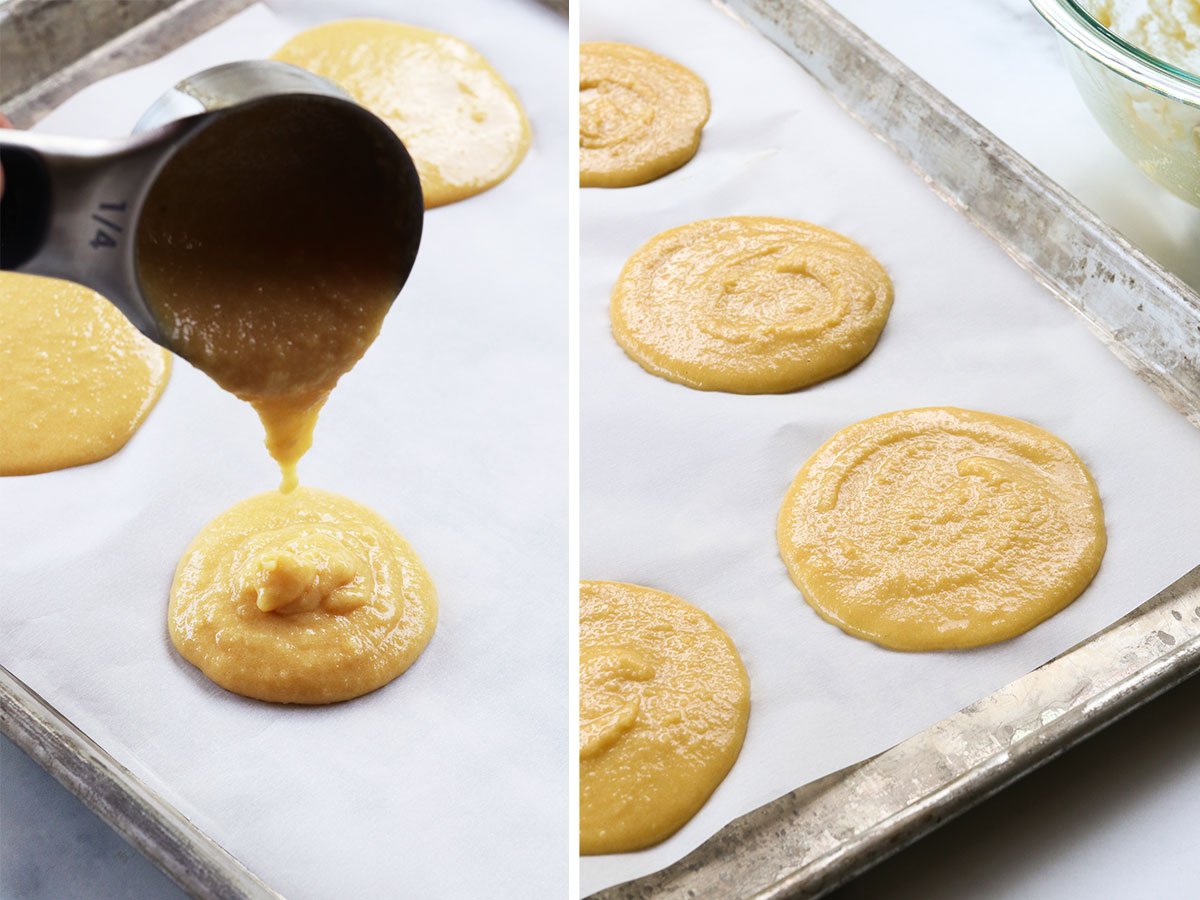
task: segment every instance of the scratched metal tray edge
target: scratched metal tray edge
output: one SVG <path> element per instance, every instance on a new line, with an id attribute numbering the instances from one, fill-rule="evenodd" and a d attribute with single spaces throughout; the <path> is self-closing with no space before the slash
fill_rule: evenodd
<path id="1" fill-rule="evenodd" d="M 16 95 L 5 103 L 4 110 L 16 127 L 28 128 L 81 89 L 101 79 L 157 59 L 253 4 L 256 0 L 177 0 L 174 4 L 126 30 Z M 68 20 L 59 26 L 65 30 L 74 27 Z"/>
<path id="2" fill-rule="evenodd" d="M 735 820 L 678 862 L 656 873 L 597 892 L 591 900 L 655 900 L 717 896 L 777 900 L 820 897 L 924 836 L 1153 698 L 1200 671 L 1200 565 L 1138 609 L 1025 676 L 886 751 L 803 786 Z M 1093 669 L 1115 656 L 1124 660 L 1105 680 L 1092 681 Z M 1032 709 L 1028 697 L 1043 691 L 1053 699 Z M 1012 733 L 996 737 L 1006 727 Z"/>
<path id="3" fill-rule="evenodd" d="M 0 731 L 191 896 L 228 900 L 281 900 L 278 895 L 172 805 L 163 800 L 66 717 L 0 665 Z M 71 96 L 91 83 L 161 57 L 253 4 L 254 0 L 181 0 L 137 24 L 9 99 L 4 110 L 17 127 L 30 127 Z"/>
<path id="4" fill-rule="evenodd" d="M 193 823 L 155 793 L 65 717 L 6 669 L 0 666 L 0 731 L 75 795 L 190 895 L 209 898 L 259 900 L 281 900 L 279 896 Z"/>
<path id="5" fill-rule="evenodd" d="M 5 668 L 0 665 L 0 731 L 191 896 L 257 900 L 276 900 L 280 897 L 174 807 L 166 803 L 69 720 Z M 251 5 L 255 0 L 182 0 L 143 21 L 11 98 L 4 109 L 17 127 L 30 127 L 80 89 L 105 77 L 157 59 Z"/>
<path id="6" fill-rule="evenodd" d="M 3 104 L 3 110 L 16 127 L 29 128 L 60 104 L 83 88 L 101 79 L 156 59 L 253 4 L 256 0 L 176 0 L 173 5 L 149 17 L 14 96 Z M 540 4 L 565 17 L 569 11 L 569 0 L 535 0 Z"/>
<path id="7" fill-rule="evenodd" d="M 752 897 L 761 900 L 821 897 L 1200 670 L 1200 569 L 1199 565 L 1121 619 L 1028 674 L 879 755 L 819 779 L 738 818 L 679 861 L 657 872 L 595 893 L 589 900 L 661 900 L 707 896 Z M 768 38 L 806 70 L 855 119 L 902 158 L 943 199 L 975 225 L 1078 315 L 1118 358 L 1193 424 L 1200 428 L 1200 296 L 1139 251 L 1074 198 L 821 0 L 712 0 L 733 18 Z"/>

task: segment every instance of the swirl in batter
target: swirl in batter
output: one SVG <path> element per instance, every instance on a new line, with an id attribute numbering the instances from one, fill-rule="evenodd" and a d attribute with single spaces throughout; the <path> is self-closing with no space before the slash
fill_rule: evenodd
<path id="1" fill-rule="evenodd" d="M 178 652 L 220 686 L 248 697 L 280 703 L 321 704 L 347 700 L 375 690 L 400 675 L 416 660 L 431 638 L 438 618 L 435 588 L 416 553 L 389 524 L 373 512 L 341 496 L 311 488 L 299 488 L 291 493 L 267 492 L 245 500 L 213 519 L 198 535 L 181 558 L 172 587 L 168 613 L 169 634 Z"/>
<path id="2" fill-rule="evenodd" d="M 699 221 L 663 232 L 640 247 L 626 263 L 613 290 L 610 310 L 613 334 L 624 351 L 650 373 L 697 389 L 749 394 L 790 392 L 829 378 L 856 365 L 872 351 L 887 320 L 893 297 L 892 283 L 883 267 L 858 244 L 832 231 L 800 221 L 765 217 L 731 217 Z"/>
<path id="3" fill-rule="evenodd" d="M 627 187 L 649 182 L 680 168 L 695 155 L 710 109 L 708 92 L 703 80 L 682 65 L 643 48 L 615 42 L 587 42 L 580 45 L 580 185 L 587 187 Z"/>
<path id="4" fill-rule="evenodd" d="M 955 408 L 927 408 L 893 412 L 859 422 L 838 432 L 804 464 L 787 493 L 778 518 L 778 546 L 792 578 L 812 607 L 824 618 L 850 634 L 893 649 L 919 651 L 969 648 L 1005 640 L 1025 632 L 1074 601 L 1095 576 L 1107 546 L 1102 504 L 1091 474 L 1067 443 L 1034 425 L 1007 417 Z"/>
<path id="5" fill-rule="evenodd" d="M 663 841 L 693 817 L 728 773 L 741 750 L 749 714 L 749 681 L 738 652 L 729 638 L 704 612 L 669 594 L 641 586 L 612 582 L 584 581 L 580 590 L 580 852 L 587 855 L 638 850 Z"/>

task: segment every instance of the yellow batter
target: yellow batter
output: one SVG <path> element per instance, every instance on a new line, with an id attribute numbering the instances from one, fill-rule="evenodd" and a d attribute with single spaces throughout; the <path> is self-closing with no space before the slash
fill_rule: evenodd
<path id="1" fill-rule="evenodd" d="M 580 592 L 580 852 L 587 855 L 638 850 L 662 841 L 682 827 L 700 809 L 734 764 L 745 736 L 749 711 L 749 680 L 733 642 L 708 615 L 675 596 L 638 585 L 585 580 Z"/>
<path id="2" fill-rule="evenodd" d="M 680 168 L 694 156 L 711 109 L 705 82 L 684 66 L 643 48 L 615 42 L 587 42 L 580 45 L 580 185 L 587 187 L 623 187 L 644 184 Z"/>
<path id="3" fill-rule="evenodd" d="M 248 697 L 281 703 L 318 704 L 347 700 L 379 688 L 405 671 L 425 648 L 436 626 L 437 608 L 435 589 L 415 552 L 389 524 L 373 512 L 339 495 L 305 487 L 288 494 L 268 491 L 241 502 L 208 523 L 187 549 L 176 571 L 168 613 L 169 633 L 180 654 L 220 686 Z"/>
<path id="4" fill-rule="evenodd" d="M 838 432 L 805 463 L 785 497 L 778 521 L 779 548 L 793 580 L 816 612 L 848 633 L 897 650 L 967 649 L 1017 636 L 1066 607 L 1085 589 L 1097 571 L 1107 545 L 1103 511 L 1097 489 L 1086 467 L 1066 443 L 1036 426 L 1007 417 L 955 408 L 927 408 L 893 412 L 859 422 Z"/>
<path id="5" fill-rule="evenodd" d="M 427 208 L 445 205 L 482 192 L 504 180 L 524 158 L 531 134 L 525 113 L 513 90 L 478 52 L 458 38 L 421 28 L 380 20 L 345 20 L 318 26 L 293 37 L 273 58 L 303 67 L 336 83 L 392 127 L 405 144 L 418 169 Z"/>
<path id="6" fill-rule="evenodd" d="M 104 459 L 123 447 L 153 408 L 169 377 L 170 355 L 141 335 L 116 308 L 98 293 L 79 285 L 59 280 L 5 272 L 0 273 L 0 476 L 40 473 Z"/>
<path id="7" fill-rule="evenodd" d="M 628 260 L 614 287 L 610 311 L 614 336 L 625 352 L 652 374 L 698 389 L 750 394 L 788 392 L 827 379 L 856 365 L 872 351 L 888 318 L 893 296 L 892 284 L 884 268 L 858 244 L 832 231 L 800 221 L 765 217 L 731 217 L 699 221 L 666 231 L 649 240 Z"/>
<path id="8" fill-rule="evenodd" d="M 137 257 L 143 292 L 176 351 L 227 390 L 255 405 L 267 431 L 267 447 L 283 469 L 283 490 L 295 488 L 297 462 L 310 445 L 319 410 L 338 379 L 354 365 L 374 339 L 402 282 L 401 250 L 392 239 L 399 186 L 377 184 L 371 149 L 345 142 L 333 130 L 319 131 L 307 120 L 270 105 L 242 117 L 222 119 L 195 138 L 169 163 L 151 192 L 138 230 Z M 203 191 L 195 187 L 219 179 L 221 190 Z"/>

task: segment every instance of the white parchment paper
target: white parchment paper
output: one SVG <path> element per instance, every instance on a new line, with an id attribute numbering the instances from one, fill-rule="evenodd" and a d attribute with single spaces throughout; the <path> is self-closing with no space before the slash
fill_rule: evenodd
<path id="1" fill-rule="evenodd" d="M 149 103 L 181 78 L 218 63 L 268 55 L 297 30 L 321 20 L 366 15 L 389 17 L 459 35 L 482 52 L 517 91 L 535 135 L 528 155 L 509 180 L 478 197 L 429 211 L 417 267 L 376 343 L 333 393 L 301 470 L 302 482 L 343 493 L 376 509 L 400 530 L 421 555 L 439 589 L 441 613 L 436 635 L 418 662 L 396 682 L 365 698 L 329 708 L 287 708 L 246 700 L 218 689 L 174 653 L 164 628 L 167 594 L 178 557 L 202 524 L 228 506 L 279 482 L 253 411 L 180 362 L 157 408 L 124 451 L 101 463 L 46 475 L 0 479 L 0 661 L 262 878 L 288 898 L 563 896 L 566 891 L 567 638 L 566 570 L 567 50 L 565 20 L 532 2 L 347 0 L 255 6 L 159 61 L 88 87 L 40 123 L 38 131 L 86 135 L 126 134 Z"/>
<path id="2" fill-rule="evenodd" d="M 1116 359 L 1078 318 L 933 193 L 885 147 L 840 109 L 795 63 L 767 41 L 702 0 L 590 0 L 582 14 L 582 40 L 621 40 L 654 49 L 694 69 L 709 85 L 713 111 L 696 158 L 676 173 L 639 188 L 582 191 L 581 553 L 583 577 L 641 583 L 678 594 L 712 614 L 738 645 L 751 676 L 752 706 L 747 739 L 737 764 L 700 813 L 673 838 L 645 852 L 582 859 L 583 893 L 654 871 L 680 858 L 732 819 L 816 778 L 882 750 L 1011 681 L 1118 618 L 1200 562 L 1200 434 Z M 847 636 L 818 618 L 791 583 L 775 546 L 775 520 L 784 492 L 802 463 L 833 431 L 889 409 L 956 404 L 1036 422 L 1067 440 L 1090 466 L 1104 498 L 1110 544 L 1097 580 L 1071 607 L 1013 642 L 967 652 L 902 655 Z M 693 391 L 647 374 L 621 352 L 609 332 L 608 295 L 624 260 L 648 238 L 670 227 L 703 218 L 738 214 L 789 216 L 831 227 L 864 244 L 889 270 L 897 288 L 892 316 L 874 353 L 854 371 L 810 389 L 785 396 L 741 396 Z"/>

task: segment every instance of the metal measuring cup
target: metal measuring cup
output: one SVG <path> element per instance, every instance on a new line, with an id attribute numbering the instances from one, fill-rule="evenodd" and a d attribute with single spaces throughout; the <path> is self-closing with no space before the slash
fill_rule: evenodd
<path id="1" fill-rule="evenodd" d="M 276 61 L 259 60 L 217 65 L 182 81 L 148 108 L 130 137 L 121 139 L 79 139 L 0 129 L 0 157 L 5 175 L 5 190 L 0 202 L 0 267 L 4 269 L 65 279 L 89 286 L 108 298 L 147 337 L 170 350 L 175 350 L 144 294 L 137 261 L 138 230 L 148 196 L 169 162 L 203 132 L 226 116 L 254 116 L 262 107 L 288 105 L 298 115 L 318 117 L 325 127 L 336 128 L 346 141 L 371 141 L 378 183 L 388 185 L 396 206 L 391 233 L 385 237 L 396 251 L 388 255 L 399 291 L 414 264 L 422 232 L 424 205 L 417 171 L 404 145 L 384 122 L 357 104 L 339 87 L 301 68 Z M 219 182 L 197 185 L 197 190 L 220 190 Z M 322 172 L 319 177 L 336 177 L 336 173 Z"/>

